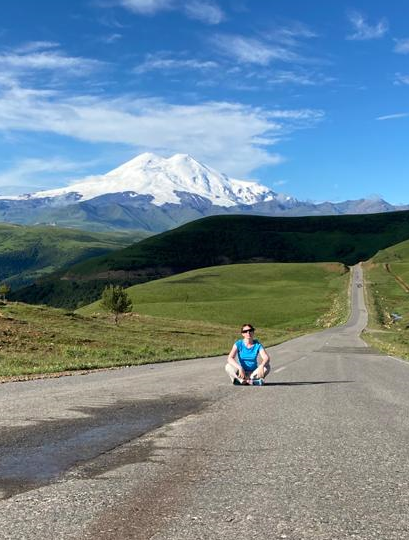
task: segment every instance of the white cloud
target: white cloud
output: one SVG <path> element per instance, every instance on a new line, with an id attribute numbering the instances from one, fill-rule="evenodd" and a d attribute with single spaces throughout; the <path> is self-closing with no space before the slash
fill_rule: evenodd
<path id="1" fill-rule="evenodd" d="M 387 115 L 381 116 L 376 118 L 376 120 L 382 121 L 386 120 L 395 119 L 404 118 L 409 116 L 409 113 L 396 113 L 394 114 Z"/>
<path id="2" fill-rule="evenodd" d="M 108 100 L 96 97 L 81 96 L 70 98 L 41 91 L 12 87 L 0 92 L 0 127 L 3 132 L 18 132 L 25 131 L 54 133 L 89 142 L 126 144 L 135 148 L 135 153 L 146 150 L 169 154 L 179 152 L 189 153 L 208 164 L 230 175 L 245 177 L 252 170 L 262 165 L 273 165 L 282 161 L 282 156 L 271 152 L 271 146 L 293 130 L 313 126 L 322 118 L 322 113 L 311 111 L 271 111 L 238 103 L 210 102 L 194 105 L 179 105 L 166 102 L 160 99 L 137 99 L 125 98 Z"/>
<path id="3" fill-rule="evenodd" d="M 213 43 L 222 53 L 239 61 L 240 62 L 265 66 L 269 65 L 273 61 L 293 62 L 300 60 L 299 55 L 288 48 L 278 45 L 268 43 L 252 38 L 248 38 L 237 35 L 232 35 L 220 34 L 212 38 Z"/>
<path id="4" fill-rule="evenodd" d="M 349 20 L 354 28 L 354 33 L 346 36 L 346 39 L 351 40 L 369 40 L 382 38 L 386 33 L 388 31 L 389 27 L 387 20 L 384 18 L 374 25 L 368 24 L 364 15 L 356 11 L 351 11 L 348 15 Z"/>
<path id="5" fill-rule="evenodd" d="M 315 86 L 334 82 L 335 78 L 324 76 L 323 74 L 312 71 L 276 71 L 266 77 L 267 84 L 274 85 L 292 84 L 304 86 Z"/>
<path id="6" fill-rule="evenodd" d="M 322 110 L 312 109 L 301 109 L 299 110 L 275 110 L 268 113 L 269 118 L 292 120 L 303 121 L 307 120 L 307 121 L 320 119 L 324 116 L 324 112 Z"/>
<path id="7" fill-rule="evenodd" d="M 136 13 L 145 14 L 154 14 L 160 11 L 173 9 L 174 5 L 174 0 L 120 0 L 120 4 L 125 8 L 130 10 Z"/>
<path id="8" fill-rule="evenodd" d="M 99 39 L 106 44 L 110 44 L 114 43 L 119 40 L 123 38 L 122 34 L 116 33 L 112 33 L 112 34 L 104 36 L 103 36 Z"/>
<path id="9" fill-rule="evenodd" d="M 188 17 L 199 20 L 206 23 L 214 25 L 220 23 L 224 19 L 224 15 L 220 7 L 212 2 L 208 2 L 200 0 L 193 0 L 185 4 L 184 8 L 186 13 Z"/>
<path id="10" fill-rule="evenodd" d="M 397 39 L 395 40 L 396 44 L 394 50 L 394 52 L 402 54 L 409 54 L 409 39 Z"/>
<path id="11" fill-rule="evenodd" d="M 89 164 L 83 164 L 65 160 L 59 157 L 46 159 L 31 158 L 20 160 L 18 164 L 11 167 L 0 172 L 0 193 L 4 194 L 4 187 L 9 191 L 12 185 L 14 189 L 14 194 L 21 191 L 19 187 L 27 188 L 31 185 L 36 186 L 44 186 L 48 183 L 46 178 L 64 172 L 77 172 L 85 169 Z"/>
<path id="12" fill-rule="evenodd" d="M 244 64 L 252 64 L 263 67 L 267 67 L 274 62 L 282 62 L 300 64 L 322 63 L 322 60 L 315 58 L 308 57 L 305 53 L 306 47 L 304 40 L 318 37 L 315 33 L 303 24 L 296 21 L 286 26 L 275 26 L 268 31 L 255 37 L 249 37 L 237 34 L 219 34 L 212 37 L 211 41 L 218 51 L 224 55 Z"/>
<path id="13" fill-rule="evenodd" d="M 8 73 L 0 72 L 0 88 L 2 87 L 9 88 L 18 85 L 18 82 L 14 74 Z"/>
<path id="14" fill-rule="evenodd" d="M 198 20 L 208 24 L 219 24 L 224 18 L 224 14 L 220 7 L 212 0 L 127 0 L 119 0 L 119 5 L 135 13 L 143 15 L 153 15 L 159 12 L 174 10 L 180 11 L 190 18 Z"/>
<path id="15" fill-rule="evenodd" d="M 273 187 L 280 187 L 285 185 L 289 182 L 286 180 L 278 180 L 273 182 Z"/>
<path id="16" fill-rule="evenodd" d="M 137 73 L 144 73 L 157 70 L 163 71 L 178 70 L 207 70 L 217 68 L 218 64 L 212 61 L 202 61 L 197 59 L 187 58 L 172 58 L 166 53 L 160 53 L 155 55 L 149 54 L 146 57 L 145 61 L 136 67 L 134 71 Z"/>
<path id="17" fill-rule="evenodd" d="M 41 51 L 43 50 L 54 49 L 59 47 L 59 43 L 55 42 L 45 41 L 31 41 L 33 42 L 28 42 L 22 45 L 15 49 L 16 54 L 24 54 Z"/>
<path id="18" fill-rule="evenodd" d="M 409 85 L 409 75 L 406 75 L 398 72 L 396 73 L 395 74 L 395 79 L 394 84 L 397 85 Z"/>
<path id="19" fill-rule="evenodd" d="M 273 28 L 273 30 L 269 32 L 269 38 L 284 45 L 291 47 L 297 47 L 300 43 L 300 39 L 309 39 L 318 37 L 317 34 L 310 29 L 304 24 L 297 21 L 293 21 L 290 25 L 286 26 L 278 27 Z"/>
<path id="20" fill-rule="evenodd" d="M 102 61 L 80 57 L 72 57 L 57 49 L 58 44 L 51 42 L 33 42 L 10 51 L 4 51 L 0 53 L 0 69 L 8 71 L 9 77 L 12 73 L 37 71 L 41 70 L 58 71 L 66 74 L 84 76 L 104 65 Z"/>
<path id="21" fill-rule="evenodd" d="M 99 61 L 81 58 L 69 57 L 63 55 L 59 53 L 33 53 L 28 55 L 8 54 L 0 54 L 0 66 L 4 69 L 10 68 L 20 70 L 63 70 L 78 74 L 84 74 L 84 71 L 89 72 L 102 64 Z"/>

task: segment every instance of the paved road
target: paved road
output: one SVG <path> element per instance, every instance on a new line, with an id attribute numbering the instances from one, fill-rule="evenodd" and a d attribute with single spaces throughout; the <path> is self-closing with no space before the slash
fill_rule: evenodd
<path id="1" fill-rule="evenodd" d="M 0 539 L 131 539 L 152 540 L 243 539 L 335 540 L 348 539 L 409 539 L 409 459 L 409 364 L 372 352 L 358 336 L 367 323 L 362 288 L 356 287 L 362 278 L 357 268 L 352 283 L 353 312 L 347 325 L 300 338 L 271 349 L 275 368 L 266 387 L 230 387 L 223 373 L 224 359 L 218 358 L 156 365 L 57 379 L 0 385 Z"/>

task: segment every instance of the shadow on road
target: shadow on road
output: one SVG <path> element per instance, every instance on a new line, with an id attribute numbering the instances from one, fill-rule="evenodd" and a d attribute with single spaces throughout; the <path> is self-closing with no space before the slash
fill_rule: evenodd
<path id="1" fill-rule="evenodd" d="M 27 426 L 0 427 L 0 501 L 9 498 L 17 494 L 44 486 L 56 481 L 60 475 L 75 466 L 89 462 L 102 454 L 108 457 L 111 450 L 164 425 L 199 411 L 206 406 L 206 401 L 200 398 L 188 397 L 181 395 L 139 400 L 135 399 L 120 400 L 103 406 L 95 405 L 73 407 L 72 410 L 82 415 L 63 419 L 46 419 Z M 117 461 L 104 462 L 104 472 L 117 468 Z M 140 459 L 140 455 L 134 455 L 131 462 L 127 456 L 125 464 L 133 463 Z M 88 471 L 92 471 L 92 466 L 88 464 Z M 90 474 L 101 474 L 99 470 Z"/>
<path id="2" fill-rule="evenodd" d="M 287 382 L 265 382 L 263 386 L 296 386 L 311 385 L 334 384 L 352 383 L 356 381 L 349 380 L 345 380 L 343 381 L 309 381 Z"/>

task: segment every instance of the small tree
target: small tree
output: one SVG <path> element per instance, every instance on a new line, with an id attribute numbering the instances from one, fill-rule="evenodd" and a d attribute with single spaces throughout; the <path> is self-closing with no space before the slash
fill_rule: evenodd
<path id="1" fill-rule="evenodd" d="M 118 323 L 119 314 L 129 312 L 132 308 L 132 302 L 125 290 L 120 286 L 110 285 L 106 286 L 102 294 L 101 303 L 102 307 L 107 310 L 114 314 L 115 324 L 119 324 Z"/>
<path id="2" fill-rule="evenodd" d="M 5 283 L 1 283 L 3 284 L 0 284 L 0 299 L 4 302 L 6 302 L 6 297 L 9 293 L 11 289 L 9 285 Z"/>

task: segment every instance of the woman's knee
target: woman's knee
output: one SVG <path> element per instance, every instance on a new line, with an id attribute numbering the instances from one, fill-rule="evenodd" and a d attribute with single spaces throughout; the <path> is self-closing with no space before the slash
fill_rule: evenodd
<path id="1" fill-rule="evenodd" d="M 225 367 L 225 371 L 230 375 L 234 375 L 238 372 L 237 371 L 231 364 L 227 363 Z"/>

